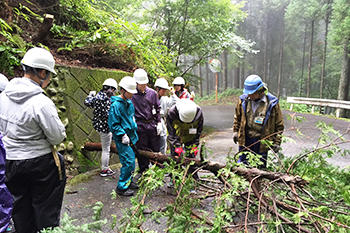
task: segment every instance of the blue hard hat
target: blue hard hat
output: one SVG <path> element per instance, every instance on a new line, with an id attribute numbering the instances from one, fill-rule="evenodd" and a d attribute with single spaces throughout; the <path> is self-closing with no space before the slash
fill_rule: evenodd
<path id="1" fill-rule="evenodd" d="M 244 83 L 244 88 L 243 93 L 246 94 L 252 94 L 259 90 L 260 88 L 264 86 L 264 83 L 263 83 L 261 78 L 257 75 L 249 75 L 246 79 Z"/>

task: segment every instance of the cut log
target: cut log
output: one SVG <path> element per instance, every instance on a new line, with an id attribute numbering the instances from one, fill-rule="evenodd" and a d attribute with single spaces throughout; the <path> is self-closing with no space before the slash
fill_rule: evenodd
<path id="1" fill-rule="evenodd" d="M 83 148 L 82 146 L 82 150 L 89 151 L 102 151 L 102 148 L 101 143 L 87 142 L 86 142 L 84 146 Z M 118 153 L 116 146 L 113 144 L 111 144 L 110 149 L 110 151 L 114 153 Z"/>
<path id="2" fill-rule="evenodd" d="M 40 29 L 39 30 L 38 34 L 34 37 L 33 42 L 36 43 L 41 42 L 42 44 L 45 40 L 50 31 L 50 30 L 53 25 L 54 16 L 50 14 L 45 14 L 44 19 L 44 20 Z"/>
<path id="3" fill-rule="evenodd" d="M 224 168 L 227 165 L 223 164 L 209 161 L 204 161 L 188 158 L 181 158 L 176 156 L 168 155 L 163 154 L 159 152 L 153 152 L 141 150 L 137 150 L 139 154 L 151 160 L 161 163 L 170 162 L 170 160 L 174 160 L 178 163 L 188 164 L 194 161 L 194 166 L 199 167 L 203 169 L 211 172 L 216 175 L 220 169 Z M 232 171 L 241 176 L 243 176 L 249 179 L 259 176 L 259 177 L 278 182 L 283 182 L 289 184 L 295 184 L 303 186 L 308 182 L 298 176 L 289 175 L 285 173 L 275 172 L 271 172 L 262 170 L 255 168 L 233 167 Z M 102 151 L 101 143 L 86 142 L 83 149 L 90 151 Z M 111 146 L 111 151 L 117 153 L 115 146 Z"/>

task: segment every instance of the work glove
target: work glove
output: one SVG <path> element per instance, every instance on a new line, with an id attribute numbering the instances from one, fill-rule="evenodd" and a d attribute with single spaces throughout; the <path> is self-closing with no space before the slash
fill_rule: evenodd
<path id="1" fill-rule="evenodd" d="M 90 91 L 89 94 L 90 97 L 92 97 L 96 95 L 96 91 Z"/>
<path id="2" fill-rule="evenodd" d="M 278 145 L 274 145 L 273 147 L 272 145 L 272 149 L 274 153 L 278 153 L 281 149 L 282 148 Z"/>
<path id="3" fill-rule="evenodd" d="M 233 132 L 233 140 L 236 145 L 238 142 L 238 132 Z"/>
<path id="4" fill-rule="evenodd" d="M 156 130 L 157 128 L 157 135 L 160 135 L 162 131 L 162 125 L 160 121 L 157 125 Z"/>
<path id="5" fill-rule="evenodd" d="M 130 144 L 130 140 L 127 134 L 124 134 L 122 137 L 122 143 L 127 145 Z"/>
<path id="6" fill-rule="evenodd" d="M 182 155 L 183 157 L 184 151 L 182 147 L 178 147 L 176 148 L 175 149 L 175 153 L 179 156 L 181 157 Z"/>
<path id="7" fill-rule="evenodd" d="M 198 153 L 198 147 L 193 147 L 191 150 L 191 154 L 194 154 L 195 157 Z"/>

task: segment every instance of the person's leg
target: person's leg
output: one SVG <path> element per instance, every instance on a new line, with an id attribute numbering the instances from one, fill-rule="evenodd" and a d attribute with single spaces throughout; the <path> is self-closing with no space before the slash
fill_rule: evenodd
<path id="1" fill-rule="evenodd" d="M 239 146 L 239 150 L 240 152 L 245 151 L 253 153 L 259 154 L 260 143 L 258 138 L 252 138 L 246 137 L 245 142 L 245 146 Z M 248 161 L 247 157 L 248 153 L 241 153 L 240 157 L 239 158 L 238 163 L 241 162 L 242 162 L 247 165 L 248 165 Z"/>
<path id="2" fill-rule="evenodd" d="M 156 129 L 153 133 L 153 131 L 148 132 L 148 137 L 150 138 L 149 143 L 149 149 L 150 149 L 154 152 L 160 152 L 161 139 L 161 135 L 157 135 Z"/>
<path id="3" fill-rule="evenodd" d="M 59 179 L 58 169 L 55 163 L 53 155 L 51 153 L 40 157 L 33 161 L 32 171 L 33 177 L 31 185 L 32 204 L 34 211 L 35 222 L 38 230 L 41 230 L 45 228 L 59 226 L 60 217 L 60 213 L 62 205 L 63 198 L 66 181 L 65 168 L 63 158 L 60 154 L 58 154 L 60 161 L 62 176 L 62 180 Z"/>
<path id="4" fill-rule="evenodd" d="M 167 146 L 167 137 L 165 134 L 164 136 L 160 136 L 160 151 L 162 154 L 166 154 Z"/>
<path id="5" fill-rule="evenodd" d="M 112 133 L 105 133 L 99 132 L 101 141 L 102 152 L 101 155 L 101 169 L 104 170 L 108 169 L 109 168 L 110 150 L 111 141 L 112 137 Z"/>
<path id="6" fill-rule="evenodd" d="M 6 184 L 14 199 L 13 206 L 12 217 L 17 233 L 34 233 L 38 230 L 35 226 L 35 222 L 32 205 L 31 204 L 30 181 L 31 177 L 32 177 L 30 172 L 25 165 L 26 160 L 6 160 Z"/>
<path id="7" fill-rule="evenodd" d="M 118 182 L 117 189 L 121 190 L 125 190 L 128 189 L 129 183 L 132 177 L 133 172 L 135 168 L 135 156 L 134 152 L 130 146 L 123 144 L 119 142 L 116 142 L 116 146 L 118 151 L 119 158 L 122 165 L 121 169 L 120 170 L 120 174 Z"/>
<path id="8" fill-rule="evenodd" d="M 149 146 L 151 138 L 149 136 L 147 132 L 141 131 L 137 131 L 139 138 L 138 142 L 136 144 L 136 148 L 140 150 L 144 150 L 149 151 L 151 148 Z M 139 173 L 142 173 L 148 169 L 149 165 L 149 159 L 146 158 L 137 154 L 136 155 L 138 161 L 139 169 Z"/>

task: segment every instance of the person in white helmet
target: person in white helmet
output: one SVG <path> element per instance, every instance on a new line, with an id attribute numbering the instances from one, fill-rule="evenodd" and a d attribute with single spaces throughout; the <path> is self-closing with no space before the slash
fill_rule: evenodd
<path id="1" fill-rule="evenodd" d="M 44 93 L 43 89 L 49 84 L 51 73 L 57 74 L 54 69 L 55 61 L 50 52 L 42 48 L 35 47 L 27 51 L 21 62 L 25 75 L 21 78 L 13 78 L 0 95 L 0 130 L 3 134 L 3 141 L 6 151 L 6 183 L 14 199 L 12 216 L 17 233 L 35 233 L 45 228 L 59 226 L 60 214 L 66 180 L 65 170 L 63 157 L 53 150 L 53 146 L 62 142 L 66 135 L 64 126 L 59 118 L 55 105 Z"/>
<path id="2" fill-rule="evenodd" d="M 156 152 L 160 152 L 160 141 L 161 125 L 160 108 L 160 104 L 158 96 L 155 90 L 151 89 L 147 85 L 149 81 L 148 76 L 145 70 L 141 69 L 136 69 L 133 76 L 137 84 L 137 93 L 132 97 L 132 101 L 134 105 L 135 109 L 135 116 L 136 122 L 138 127 L 137 132 L 140 139 L 136 145 L 138 149 Z M 139 177 L 149 166 L 149 160 L 146 158 L 141 156 L 140 157 L 138 153 L 136 154 L 137 158 L 139 167 Z"/>
<path id="3" fill-rule="evenodd" d="M 172 83 L 174 87 L 174 91 L 178 98 L 183 99 L 189 99 L 193 101 L 194 99 L 194 93 L 189 93 L 189 91 L 185 88 L 185 80 L 181 77 L 176 77 L 173 81 Z"/>
<path id="4" fill-rule="evenodd" d="M 109 130 L 108 125 L 108 119 L 109 111 L 111 103 L 110 98 L 115 95 L 115 93 L 118 87 L 116 80 L 109 78 L 104 81 L 102 85 L 102 89 L 97 93 L 97 95 L 95 91 L 90 91 L 89 95 L 85 98 L 84 104 L 89 107 L 94 109 L 93 112 L 93 126 L 95 130 L 99 133 L 101 142 L 102 149 L 101 158 L 101 167 L 100 176 L 104 177 L 113 175 L 116 173 L 111 169 L 109 167 L 110 151 L 110 147 L 112 138 L 112 134 Z"/>
<path id="5" fill-rule="evenodd" d="M 169 109 L 166 121 L 168 133 L 168 141 L 170 145 L 171 150 L 171 154 L 181 156 L 185 154 L 190 157 L 194 157 L 197 155 L 200 136 L 202 132 L 203 128 L 203 116 L 201 108 L 197 104 L 192 101 L 188 99 L 180 99 L 174 106 Z"/>
<path id="6" fill-rule="evenodd" d="M 165 123 L 168 110 L 174 105 L 179 98 L 174 94 L 173 94 L 169 97 L 168 98 L 168 93 L 170 89 L 170 88 L 166 79 L 164 78 L 161 78 L 157 79 L 154 85 L 160 101 L 161 111 L 160 109 L 161 123 L 162 127 L 160 135 L 161 139 L 160 144 L 160 152 L 164 154 L 166 154 L 167 146 L 167 132 L 166 125 Z"/>
<path id="7" fill-rule="evenodd" d="M 200 140 L 200 136 L 202 132 L 203 128 L 203 124 L 204 120 L 201 108 L 195 103 L 189 99 L 180 99 L 174 106 L 169 109 L 168 114 L 166 119 L 166 123 L 168 132 L 168 141 L 170 146 L 171 154 L 175 156 L 185 156 L 191 158 L 196 158 L 198 151 L 198 147 Z M 193 174 L 193 178 L 198 178 L 198 174 Z M 191 174 L 194 170 L 190 167 L 190 172 Z"/>
<path id="8" fill-rule="evenodd" d="M 111 102 L 112 102 L 109 114 L 108 124 L 117 148 L 120 161 L 122 165 L 118 182 L 116 189 L 117 194 L 124 196 L 132 196 L 135 192 L 131 189 L 136 189 L 138 188 L 137 184 L 132 181 L 132 177 L 135 167 L 135 153 L 131 146 L 136 144 L 138 140 L 137 129 L 137 125 L 134 119 L 134 115 L 135 111 L 134 106 L 131 100 L 132 96 L 137 93 L 135 79 L 129 76 L 125 76 L 119 83 L 120 91 L 120 96 L 111 96 Z"/>

